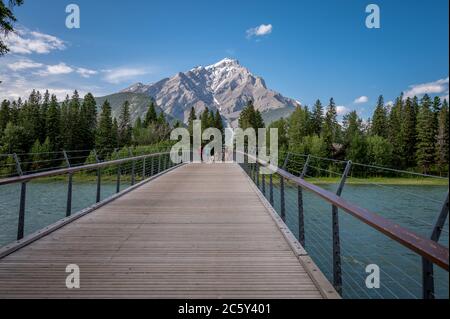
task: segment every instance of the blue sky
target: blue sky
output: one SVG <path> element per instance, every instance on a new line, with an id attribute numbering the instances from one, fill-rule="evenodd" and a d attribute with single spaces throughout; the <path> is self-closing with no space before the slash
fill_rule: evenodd
<path id="1" fill-rule="evenodd" d="M 33 88 L 54 90 L 61 97 L 67 90 L 78 89 L 83 93 L 90 91 L 97 95 L 113 93 L 137 81 L 149 83 L 199 65 L 208 65 L 227 57 L 235 58 L 255 74 L 263 77 L 269 87 L 310 106 L 318 97 L 325 102 L 333 95 L 342 112 L 356 108 L 364 118 L 370 116 L 378 95 L 384 93 L 386 101 L 393 100 L 401 91 L 420 94 L 427 92 L 448 97 L 449 50 L 448 41 L 448 0 L 419 1 L 341 0 L 301 1 L 219 1 L 215 0 L 203 1 L 155 1 L 141 0 L 131 1 L 43 0 L 35 1 L 25 0 L 25 5 L 15 9 L 21 31 L 10 41 L 14 46 L 13 52 L 0 60 L 0 98 L 25 95 Z M 66 15 L 65 8 L 70 2 L 79 5 L 81 12 L 81 29 L 68 29 L 65 25 Z M 381 29 L 368 29 L 365 25 L 366 16 L 365 7 L 371 3 L 377 4 L 381 11 Z M 262 26 L 258 35 L 248 36 L 248 30 Z"/>

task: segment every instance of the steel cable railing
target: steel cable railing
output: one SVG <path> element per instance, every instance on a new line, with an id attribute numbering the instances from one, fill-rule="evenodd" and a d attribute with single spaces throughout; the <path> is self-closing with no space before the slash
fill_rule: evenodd
<path id="1" fill-rule="evenodd" d="M 353 163 L 349 162 L 299 154 L 290 154 L 286 152 L 279 157 L 284 169 L 272 166 L 267 163 L 246 157 L 247 161 L 242 166 L 306 249 L 329 279 L 344 296 L 350 298 L 448 298 L 448 229 L 448 220 L 448 187 L 443 186 L 441 192 L 444 198 L 446 188 L 447 198 L 443 203 L 425 194 L 396 185 L 384 185 L 380 182 L 368 181 L 358 175 L 360 169 L 352 171 Z M 367 184 L 391 195 L 398 190 L 396 195 L 422 201 L 433 207 L 432 220 L 423 220 L 423 215 L 418 218 L 408 215 L 397 207 L 393 208 L 380 198 L 358 198 L 365 191 L 357 188 Z M 345 202 L 344 198 L 348 198 L 364 207 L 368 205 L 378 213 L 389 212 L 387 217 L 394 220 L 412 220 L 426 230 L 425 237 L 421 237 L 389 220 L 373 214 L 352 204 Z M 381 289 L 368 289 L 365 285 L 366 269 L 362 267 L 374 263 L 380 264 L 380 276 L 384 280 Z M 271 169 L 275 174 L 262 177 L 257 173 L 262 165 Z M 330 213 L 329 204 L 348 213 L 334 216 L 335 208 Z M 390 177 L 394 173 L 406 175 L 411 172 L 387 169 Z M 412 173 L 413 178 L 433 178 L 432 176 Z M 426 235 L 437 229 L 439 234 L 430 240 Z M 438 211 L 441 210 L 440 218 L 435 222 Z M 436 244 L 444 239 L 446 246 Z M 441 266 L 435 269 L 432 267 L 433 263 Z M 377 171 L 381 171 L 381 167 L 375 166 Z"/>
<path id="2" fill-rule="evenodd" d="M 20 161 L 18 167 L 17 176 L 8 176 L 0 179 L 0 185 L 3 196 L 0 202 L 1 216 L 0 231 L 11 235 L 11 223 L 17 226 L 16 238 L 19 242 L 32 231 L 36 231 L 50 224 L 43 225 L 41 221 L 32 220 L 41 228 L 27 226 L 27 219 L 40 214 L 49 215 L 49 211 L 53 212 L 54 216 L 58 216 L 64 209 L 66 218 L 76 215 L 81 211 L 93 205 L 97 205 L 139 183 L 168 170 L 176 165 L 171 161 L 170 153 L 166 152 L 136 155 L 130 152 L 129 157 L 125 157 L 118 151 L 113 155 L 117 158 L 102 162 L 96 155 L 91 162 L 84 159 L 84 164 L 74 164 L 69 154 L 74 152 L 64 152 L 65 166 L 50 170 L 27 172 L 26 174 L 20 170 Z M 15 206 L 16 198 L 18 198 L 17 207 L 19 213 L 16 217 L 17 223 L 13 222 L 15 214 L 11 212 L 11 207 Z M 13 238 L 0 236 L 0 246 L 11 243 Z M 83 200 L 77 200 L 74 196 L 77 190 L 87 189 L 88 191 L 82 194 Z M 51 200 L 49 194 L 54 190 L 53 195 L 59 200 Z M 55 222 L 54 217 L 48 217 L 51 222 Z M 45 209 L 40 208 L 37 204 L 45 205 Z M 190 155 L 185 155 L 184 159 L 190 159 Z M 88 156 L 97 153 L 89 151 Z M 61 194 L 65 192 L 65 200 Z M 47 200 L 44 204 L 43 199 Z"/>

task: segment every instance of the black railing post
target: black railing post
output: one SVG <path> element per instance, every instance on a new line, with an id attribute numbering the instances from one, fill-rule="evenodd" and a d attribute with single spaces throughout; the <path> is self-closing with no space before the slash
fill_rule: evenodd
<path id="1" fill-rule="evenodd" d="M 121 166 L 119 163 L 117 166 L 117 171 L 116 188 L 116 193 L 120 193 L 121 181 Z M 116 158 L 117 159 L 119 159 L 119 155 L 118 154 L 117 149 L 115 150 Z"/>
<path id="2" fill-rule="evenodd" d="M 299 241 L 302 246 L 305 247 L 305 233 L 304 212 L 303 193 L 303 189 L 299 186 L 298 187 L 298 217 L 299 237 Z M 305 175 L 306 176 L 310 160 L 310 156 L 308 156 L 302 171 L 300 178 L 304 179 Z"/>
<path id="3" fill-rule="evenodd" d="M 135 160 L 132 160 L 132 164 L 131 179 L 131 185 L 132 187 L 135 183 L 135 174 L 136 164 Z M 129 154 L 131 158 L 134 156 L 132 151 L 129 147 L 128 151 L 129 149 Z"/>
<path id="4" fill-rule="evenodd" d="M 161 154 L 159 154 L 158 157 L 158 173 L 157 171 L 158 175 L 161 171 Z"/>
<path id="5" fill-rule="evenodd" d="M 24 236 L 25 218 L 26 196 L 26 190 L 27 186 L 26 182 L 22 183 L 21 184 L 20 202 L 19 207 L 18 228 L 17 235 L 17 240 L 21 240 Z M 21 164 L 17 154 L 13 154 L 13 157 L 15 161 L 16 165 L 17 172 L 19 176 L 23 176 L 23 172 L 21 168 Z"/>
<path id="6" fill-rule="evenodd" d="M 17 240 L 19 240 L 23 239 L 24 235 L 25 219 L 26 189 L 27 185 L 26 183 L 22 183 L 21 186 L 20 201 L 19 214 L 18 225 Z"/>
<path id="7" fill-rule="evenodd" d="M 74 174 L 70 173 L 68 175 L 68 187 L 67 194 L 66 213 L 66 217 L 70 217 L 72 213 L 72 197 L 73 179 L 73 175 Z M 68 156 L 66 151 L 63 150 L 64 158 L 69 169 L 71 166 Z"/>
<path id="8" fill-rule="evenodd" d="M 342 264 L 341 260 L 340 237 L 338 207 L 333 205 L 332 208 L 332 220 L 333 242 L 333 283 L 336 290 L 339 294 L 342 294 Z M 348 161 L 340 182 L 339 186 L 336 193 L 340 197 L 346 182 L 347 178 L 352 166 L 352 162 Z"/>
<path id="9" fill-rule="evenodd" d="M 68 187 L 67 196 L 66 213 L 66 217 L 70 217 L 72 213 L 72 197 L 73 179 L 73 174 L 69 173 L 68 178 Z"/>
<path id="10" fill-rule="evenodd" d="M 434 267 L 432 262 L 425 258 L 422 258 L 422 270 L 423 292 L 423 299 L 435 299 L 434 292 L 435 294 L 434 275 Z M 440 213 L 435 223 L 431 237 L 434 242 L 438 242 L 440 238 L 442 231 L 449 213 L 449 195 L 448 192 Z"/>
<path id="11" fill-rule="evenodd" d="M 256 183 L 258 190 L 260 187 L 260 166 L 258 160 L 255 165 L 256 165 Z"/>
<path id="12" fill-rule="evenodd" d="M 152 177 L 154 173 L 153 174 L 154 168 L 154 156 L 151 156 L 150 159 L 150 177 Z"/>
<path id="13" fill-rule="evenodd" d="M 284 177 L 280 175 L 280 203 L 281 217 L 284 222 L 286 222 L 286 218 L 285 203 L 285 186 Z"/>
<path id="14" fill-rule="evenodd" d="M 97 171 L 97 184 L 96 199 L 96 203 L 99 203 L 101 200 L 101 168 L 98 168 Z M 97 163 L 100 163 L 100 161 L 96 150 L 94 148 L 94 155 Z"/>
<path id="15" fill-rule="evenodd" d="M 143 165 L 142 176 L 142 180 L 145 180 L 146 176 L 146 158 L 144 158 L 143 161 Z"/>
<path id="16" fill-rule="evenodd" d="M 274 200 L 273 183 L 273 173 L 274 175 L 273 171 L 269 176 L 269 201 L 272 206 L 274 205 Z"/>
<path id="17" fill-rule="evenodd" d="M 263 173 L 261 177 L 262 179 L 262 192 L 264 195 L 265 197 L 266 195 L 266 175 L 264 174 Z"/>

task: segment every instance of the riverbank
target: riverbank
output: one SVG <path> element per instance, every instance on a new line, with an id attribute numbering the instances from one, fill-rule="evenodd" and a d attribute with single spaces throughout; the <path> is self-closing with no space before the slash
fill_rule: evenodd
<path id="1" fill-rule="evenodd" d="M 346 184 L 361 185 L 371 184 L 392 185 L 415 186 L 446 186 L 450 183 L 447 179 L 433 178 L 408 178 L 386 177 L 369 177 L 365 178 L 361 177 L 348 177 Z M 316 178 L 306 178 L 305 180 L 311 183 L 316 184 L 336 184 L 340 182 L 340 178 L 320 177 Z"/>

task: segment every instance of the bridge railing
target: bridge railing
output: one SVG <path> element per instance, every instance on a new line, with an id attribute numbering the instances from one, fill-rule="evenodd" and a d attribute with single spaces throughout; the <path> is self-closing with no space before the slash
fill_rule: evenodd
<path id="1" fill-rule="evenodd" d="M 313 258 L 338 291 L 346 298 L 448 298 L 448 221 L 448 189 L 446 200 L 440 202 L 434 213 L 436 222 L 427 225 L 427 230 L 432 236 L 419 235 L 416 228 L 412 230 L 397 223 L 398 219 L 403 220 L 405 214 L 401 215 L 382 207 L 375 213 L 363 207 L 371 206 L 365 198 L 360 198 L 367 190 L 362 185 L 367 185 L 367 181 L 362 179 L 360 169 L 362 164 L 356 164 L 349 161 L 338 161 L 297 154 L 285 154 L 280 156 L 282 168 L 276 167 L 246 154 L 246 162 L 241 165 Z M 377 282 L 367 282 L 376 277 L 370 277 L 371 271 L 379 272 L 380 285 L 377 289 Z M 374 196 L 376 201 L 384 202 L 382 196 L 377 192 L 364 197 Z M 273 174 L 258 174 L 262 167 L 268 168 Z M 397 218 L 392 218 L 379 212 L 395 213 Z M 447 245 L 438 242 L 443 238 L 447 239 Z M 393 196 L 399 197 L 406 195 L 400 192 Z M 360 184 L 352 185 L 357 182 L 351 179 L 358 179 Z M 348 192 L 357 194 L 352 196 L 347 196 Z M 386 186 L 379 183 L 384 191 Z M 382 167 L 373 167 L 378 171 Z M 348 214 L 339 214 L 340 210 Z M 394 193 L 389 187 L 388 192 Z"/>
<path id="2" fill-rule="evenodd" d="M 112 155 L 110 160 L 102 161 L 96 151 L 86 151 L 83 155 L 79 155 L 82 151 L 63 152 L 66 163 L 64 168 L 50 169 L 37 172 L 24 172 L 21 168 L 21 164 L 17 156 L 13 155 L 16 161 L 17 176 L 8 177 L 0 179 L 0 185 L 2 192 L 5 196 L 0 203 L 2 224 L 0 228 L 2 232 L 11 234 L 11 226 L 16 218 L 17 224 L 16 238 L 19 243 L 27 234 L 26 230 L 30 228 L 29 234 L 47 227 L 50 223 L 42 224 L 50 211 L 62 209 L 61 197 L 65 197 L 64 203 L 65 219 L 75 215 L 87 208 L 98 204 L 132 187 L 136 184 L 144 181 L 170 169 L 176 165 L 171 161 L 170 153 L 166 151 L 150 154 L 136 155 L 130 150 L 126 158 L 117 149 Z M 11 212 L 14 208 L 15 197 L 18 197 L 18 213 L 15 218 Z M 80 199 L 74 206 L 75 185 L 80 191 Z M 38 210 L 41 218 L 26 215 L 32 210 Z M 0 238 L 0 246 L 10 244 L 7 238 Z M 26 228 L 28 217 L 34 224 Z M 189 161 L 191 154 L 185 154 L 185 162 Z M 76 162 L 73 158 L 83 158 L 81 162 Z M 85 159 L 90 155 L 94 154 L 91 159 Z M 57 211 L 55 215 L 63 217 Z M 38 207 L 40 203 L 46 207 Z M 65 190 L 60 187 L 65 184 Z M 15 186 L 19 184 L 19 190 Z M 50 190 L 48 195 L 46 189 Z M 76 205 L 76 212 L 73 211 Z M 29 211 L 28 206 L 32 206 Z M 57 189 L 54 184 L 58 185 Z M 28 192 L 31 196 L 29 199 Z M 52 217 L 52 221 L 56 220 Z"/>

